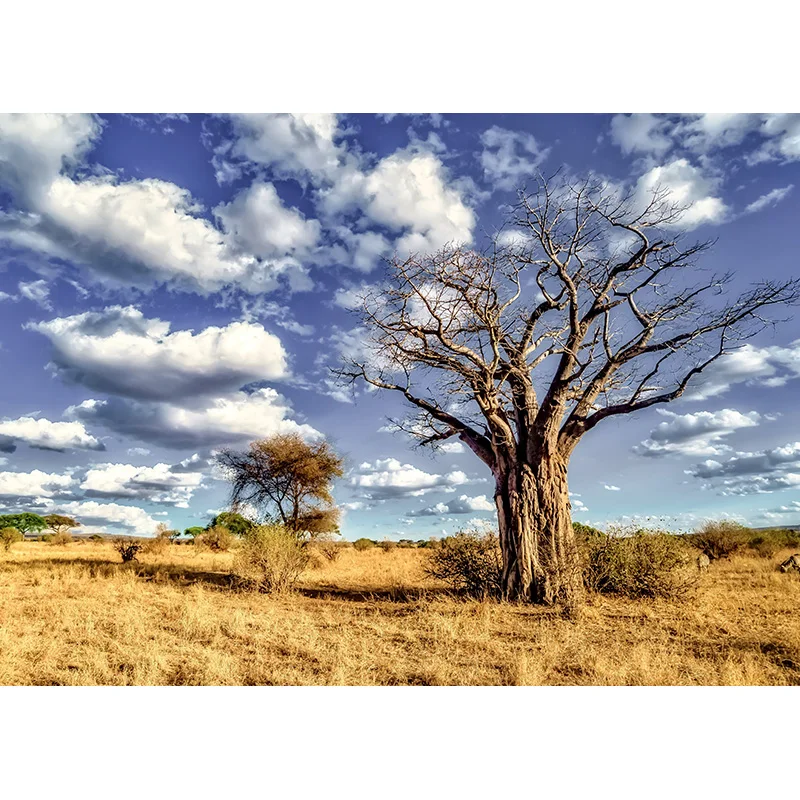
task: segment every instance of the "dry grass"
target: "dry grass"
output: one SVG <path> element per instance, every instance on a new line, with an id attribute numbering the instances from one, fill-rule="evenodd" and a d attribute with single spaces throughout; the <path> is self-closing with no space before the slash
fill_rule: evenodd
<path id="1" fill-rule="evenodd" d="M 800 683 L 800 578 L 775 571 L 783 552 L 768 560 L 739 555 L 713 566 L 702 577 L 695 598 L 683 602 L 639 601 L 593 596 L 577 620 L 565 619 L 558 611 L 452 598 L 423 574 L 424 550 L 346 550 L 335 563 L 320 559 L 302 576 L 298 593 L 274 597 L 235 590 L 228 577 L 233 553 L 196 552 L 192 547 L 170 545 L 164 555 L 144 555 L 139 564 L 122 565 L 111 544 L 83 542 L 64 547 L 25 542 L 0 555 L 0 684 L 103 685 L 154 684 L 378 684 L 783 685 Z"/>

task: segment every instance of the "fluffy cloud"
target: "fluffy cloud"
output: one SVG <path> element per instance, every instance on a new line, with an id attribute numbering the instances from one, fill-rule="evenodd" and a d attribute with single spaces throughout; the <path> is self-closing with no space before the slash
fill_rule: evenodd
<path id="1" fill-rule="evenodd" d="M 620 487 L 613 485 L 604 484 L 604 489 L 608 491 L 611 491 L 616 492 L 621 491 L 621 487 Z"/>
<path id="2" fill-rule="evenodd" d="M 0 181 L 10 188 L 18 199 L 26 201 L 35 199 L 46 191 L 53 178 L 65 168 L 73 167 L 93 145 L 101 130 L 101 124 L 94 116 L 87 114 L 0 114 Z"/>
<path id="3" fill-rule="evenodd" d="M 651 114 L 620 114 L 613 117 L 611 121 L 611 139 L 625 154 L 638 153 L 652 154 L 658 156 L 663 156 L 672 146 L 671 138 L 664 133 L 668 121 Z"/>
<path id="4" fill-rule="evenodd" d="M 345 152 L 334 140 L 340 136 L 336 114 L 234 114 L 229 116 L 233 129 L 234 139 L 223 146 L 221 153 L 269 167 L 276 176 L 282 178 L 302 178 L 313 176 L 318 179 L 331 178 L 338 169 Z"/>
<path id="5" fill-rule="evenodd" d="M 800 159 L 800 114 L 765 114 L 759 131 L 767 140 L 757 154 L 754 160 L 770 160 L 795 161 Z"/>
<path id="6" fill-rule="evenodd" d="M 70 495 L 69 490 L 75 485 L 76 481 L 72 476 L 67 474 L 49 473 L 38 470 L 33 470 L 29 472 L 0 472 L 0 497 L 5 505 L 24 504 L 25 502 Z"/>
<path id="7" fill-rule="evenodd" d="M 611 123 L 611 139 L 627 154 L 634 152 L 660 157 L 672 149 L 682 149 L 704 156 L 723 149 L 758 142 L 757 146 L 746 154 L 746 159 L 750 164 L 771 160 L 792 161 L 800 159 L 800 114 L 771 114 L 709 113 L 710 114 L 662 115 L 639 114 L 614 116 Z"/>
<path id="8" fill-rule="evenodd" d="M 274 389 L 262 388 L 250 393 L 242 392 L 205 399 L 193 407 L 164 402 L 137 401 L 119 398 L 104 400 L 90 399 L 68 409 L 66 414 L 75 419 L 100 424 L 117 434 L 128 436 L 159 446 L 180 449 L 199 449 L 242 442 L 279 433 L 297 433 L 306 438 L 316 438 L 320 434 L 308 424 L 300 424 L 288 418 L 291 409 L 286 401 Z"/>
<path id="9" fill-rule="evenodd" d="M 777 204 L 786 198 L 794 187 L 790 184 L 781 188 L 777 188 L 759 197 L 758 199 L 747 205 L 744 211 L 745 214 L 755 213 L 769 207 Z"/>
<path id="10" fill-rule="evenodd" d="M 248 188 L 240 192 L 230 203 L 218 206 L 214 212 L 226 231 L 242 250 L 252 253 L 262 258 L 278 258 L 288 255 L 304 256 L 317 245 L 320 235 L 320 223 L 316 220 L 307 220 L 297 209 L 287 209 L 283 204 L 274 186 L 261 181 L 257 181 Z"/>
<path id="11" fill-rule="evenodd" d="M 478 512 L 491 512 L 496 510 L 494 504 L 484 495 L 470 497 L 465 494 L 446 503 L 441 502 L 429 507 L 418 510 L 408 512 L 406 516 L 411 517 L 434 516 L 439 516 L 447 514 L 464 514 Z"/>
<path id="12" fill-rule="evenodd" d="M 154 534 L 159 521 L 139 507 L 123 505 L 116 503 L 102 503 L 95 501 L 72 501 L 54 504 L 53 510 L 71 516 L 81 523 L 84 529 L 96 528 L 105 532 L 131 534 L 146 536 Z"/>
<path id="13" fill-rule="evenodd" d="M 14 452 L 18 442 L 26 443 L 32 448 L 62 452 L 73 449 L 101 451 L 106 449 L 104 444 L 87 432 L 83 424 L 79 422 L 53 422 L 43 418 L 22 417 L 12 420 L 7 419 L 0 421 L 0 452 Z"/>
<path id="14" fill-rule="evenodd" d="M 686 209 L 676 224 L 685 229 L 691 229 L 705 223 L 717 223 L 723 221 L 728 211 L 727 207 L 720 197 L 714 196 L 717 182 L 706 176 L 684 158 L 679 158 L 665 165 L 652 168 L 638 179 L 636 190 L 637 202 L 643 206 L 650 200 L 654 191 L 663 189 L 667 194 L 668 201 Z"/>
<path id="15" fill-rule="evenodd" d="M 485 179 L 498 189 L 515 190 L 525 178 L 535 173 L 550 151 L 540 146 L 533 135 L 523 132 L 507 130 L 494 125 L 481 135 L 482 149 L 480 160 Z"/>
<path id="16" fill-rule="evenodd" d="M 466 474 L 460 471 L 453 471 L 443 475 L 427 473 L 409 464 L 403 464 L 395 458 L 378 459 L 373 463 L 363 462 L 350 480 L 351 486 L 358 490 L 366 498 L 380 500 L 423 495 L 434 490 L 452 491 L 457 486 L 470 482 Z"/>
<path id="17" fill-rule="evenodd" d="M 409 147 L 380 160 L 374 168 L 366 172 L 354 167 L 346 169 L 338 175 L 334 185 L 320 193 L 322 208 L 329 214 L 336 215 L 358 210 L 371 222 L 384 226 L 399 236 L 393 245 L 401 254 L 438 249 L 448 242 L 471 243 L 475 219 L 474 211 L 465 204 L 459 191 L 448 184 L 443 164 L 433 153 Z"/>
<path id="18" fill-rule="evenodd" d="M 687 470 L 687 474 L 708 481 L 705 488 L 716 488 L 721 495 L 744 495 L 768 493 L 782 489 L 800 487 L 800 441 L 783 446 L 756 452 L 740 452 L 723 462 L 710 459 L 703 462 L 691 470 Z"/>
<path id="19" fill-rule="evenodd" d="M 410 145 L 371 164 L 365 155 L 348 149 L 336 116 L 331 114 L 249 114 L 230 116 L 233 138 L 223 142 L 216 151 L 217 162 L 227 164 L 222 171 L 227 177 L 245 167 L 256 171 L 266 169 L 275 177 L 294 179 L 314 187 L 313 197 L 326 224 L 330 240 L 325 255 L 318 253 L 321 260 L 345 265 L 364 272 L 370 271 L 394 248 L 402 254 L 437 249 L 448 242 L 471 242 L 475 220 L 474 213 L 464 200 L 465 184 L 451 181 L 441 161 L 433 151 L 442 147 L 436 137 L 423 141 L 413 136 Z M 256 236 L 245 237 L 258 249 L 264 234 L 262 225 Z M 314 231 L 294 218 L 292 227 L 302 230 L 305 238 Z M 379 224 L 394 236 L 393 242 L 382 232 L 365 229 Z M 247 225 L 246 229 L 255 231 L 257 225 Z M 262 199 L 270 200 L 261 188 Z M 530 145 L 523 135 L 523 144 Z"/>
<path id="20" fill-rule="evenodd" d="M 674 454 L 699 457 L 719 455 L 731 449 L 728 445 L 719 443 L 721 439 L 740 429 L 758 425 L 761 419 L 760 415 L 754 411 L 744 414 L 733 409 L 724 409 L 714 412 L 704 411 L 680 415 L 660 408 L 657 412 L 668 418 L 651 431 L 649 438 L 633 449 L 637 454 L 653 457 Z"/>
<path id="21" fill-rule="evenodd" d="M 687 400 L 703 400 L 723 394 L 736 384 L 755 385 L 770 387 L 781 387 L 791 380 L 800 377 L 800 340 L 796 340 L 785 346 L 757 347 L 748 343 L 723 356 L 702 373 L 691 383 L 686 395 Z"/>
<path id="22" fill-rule="evenodd" d="M 157 503 L 173 505 L 180 508 L 187 508 L 194 492 L 201 484 L 203 476 L 196 472 L 174 472 L 167 463 L 160 463 L 150 467 L 140 467 L 128 464 L 119 464 L 107 463 L 93 466 L 88 470 L 80 486 L 87 497 L 137 499 Z"/>
<path id="23" fill-rule="evenodd" d="M 235 322 L 223 328 L 209 327 L 197 333 L 190 331 L 169 332 L 171 323 L 157 319 L 148 319 L 134 307 L 112 306 L 100 312 L 90 312 L 27 325 L 49 338 L 53 346 L 53 366 L 62 378 L 96 390 L 141 399 L 172 399 L 214 394 L 224 390 L 236 389 L 249 382 L 286 377 L 288 372 L 285 352 L 279 339 L 258 324 Z"/>
<path id="24" fill-rule="evenodd" d="M 446 441 L 439 445 L 439 451 L 446 454 L 459 454 L 465 452 L 465 447 L 460 441 Z"/>
<path id="25" fill-rule="evenodd" d="M 152 179 L 122 181 L 110 174 L 73 175 L 61 173 L 63 168 L 80 159 L 91 146 L 101 129 L 95 119 L 81 115 L 4 115 L 0 117 L 0 182 L 11 188 L 20 210 L 6 217 L 0 235 L 13 244 L 38 250 L 49 256 L 59 256 L 89 267 L 97 279 L 145 288 L 164 282 L 181 289 L 208 294 L 231 284 L 256 294 L 274 289 L 283 276 L 299 289 L 308 283 L 301 265 L 287 254 L 272 250 L 270 259 L 261 260 L 252 253 L 241 251 L 229 237 L 200 215 L 203 210 L 188 191 L 168 181 Z M 273 217 L 266 222 L 286 222 L 286 217 Z M 273 242 L 281 238 L 273 232 Z"/>

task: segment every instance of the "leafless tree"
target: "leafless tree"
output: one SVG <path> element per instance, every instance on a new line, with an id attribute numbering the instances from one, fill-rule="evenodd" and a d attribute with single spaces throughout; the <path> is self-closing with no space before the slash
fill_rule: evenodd
<path id="1" fill-rule="evenodd" d="M 492 471 L 503 560 L 503 589 L 507 598 L 548 604 L 580 602 L 582 592 L 579 558 L 572 527 L 566 470 L 580 437 L 602 421 L 679 398 L 703 370 L 770 323 L 764 315 L 771 307 L 795 303 L 800 295 L 800 281 L 763 281 L 732 300 L 725 290 L 732 274 L 712 275 L 696 263 L 710 242 L 683 245 L 677 224 L 685 210 L 669 202 L 669 193 L 657 189 L 645 204 L 594 179 L 576 183 L 560 179 L 540 180 L 534 192 L 521 192 L 511 236 L 500 237 L 484 252 L 452 245 L 432 255 L 393 259 L 387 282 L 365 293 L 358 310 L 365 332 L 364 352 L 336 371 L 340 378 L 401 393 L 417 412 L 398 426 L 432 446 L 458 436 Z"/>

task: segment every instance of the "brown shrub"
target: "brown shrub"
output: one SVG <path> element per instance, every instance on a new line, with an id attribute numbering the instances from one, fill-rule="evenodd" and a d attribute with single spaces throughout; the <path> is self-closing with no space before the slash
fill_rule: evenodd
<path id="1" fill-rule="evenodd" d="M 335 562 L 340 556 L 344 548 L 342 542 L 326 540 L 318 540 L 316 543 L 316 549 L 328 562 Z"/>
<path id="2" fill-rule="evenodd" d="M 372 540 L 365 538 L 360 538 L 354 541 L 353 546 L 356 550 L 360 552 L 373 548 L 375 544 Z"/>
<path id="3" fill-rule="evenodd" d="M 499 596 L 501 592 L 502 560 L 498 537 L 494 532 L 467 530 L 445 538 L 434 548 L 430 549 L 428 560 L 425 570 L 428 575 L 447 584 L 456 591 L 461 592 L 471 597 Z"/>
<path id="4" fill-rule="evenodd" d="M 159 534 L 142 542 L 141 547 L 141 551 L 149 555 L 164 555 L 168 550 L 170 542 L 170 539 L 168 535 Z"/>
<path id="5" fill-rule="evenodd" d="M 133 539 L 125 539 L 121 538 L 114 541 L 114 547 L 120 555 L 124 564 L 136 560 L 137 554 L 143 549 L 143 542 Z"/>
<path id="6" fill-rule="evenodd" d="M 197 543 L 215 552 L 221 552 L 229 550 L 233 544 L 235 539 L 234 535 L 225 527 L 220 525 L 216 525 L 209 528 L 202 534 L 194 539 Z"/>
<path id="7" fill-rule="evenodd" d="M 615 529 L 606 534 L 599 532 L 583 532 L 577 538 L 583 561 L 584 584 L 592 592 L 621 595 L 632 598 L 677 598 L 686 594 L 696 582 L 696 570 L 691 570 L 692 561 L 689 549 L 680 537 L 659 531 Z"/>
<path id="8" fill-rule="evenodd" d="M 310 554 L 306 542 L 284 526 L 279 524 L 270 524 L 253 527 L 243 538 L 242 544 L 235 558 L 234 571 L 255 589 L 265 592 L 284 592 L 292 589 L 303 570 L 308 566 Z"/>
<path id="9" fill-rule="evenodd" d="M 690 543 L 708 556 L 712 560 L 726 558 L 743 548 L 747 543 L 750 531 L 738 523 L 727 520 L 721 521 L 708 521 L 696 532 L 687 536 Z"/>
<path id="10" fill-rule="evenodd" d="M 71 534 L 67 532 L 60 532 L 52 535 L 48 543 L 54 546 L 65 546 L 71 544 L 74 540 Z"/>

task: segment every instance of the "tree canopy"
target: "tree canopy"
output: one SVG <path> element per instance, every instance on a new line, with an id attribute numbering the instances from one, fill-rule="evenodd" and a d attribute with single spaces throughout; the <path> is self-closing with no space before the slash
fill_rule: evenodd
<path id="1" fill-rule="evenodd" d="M 46 524 L 49 529 L 53 530 L 56 534 L 69 533 L 70 530 L 76 527 L 80 527 L 80 523 L 73 518 L 68 516 L 56 514 L 49 514 L 44 519 Z"/>
<path id="2" fill-rule="evenodd" d="M 216 458 L 232 483 L 231 504 L 233 509 L 250 506 L 265 514 L 268 518 L 281 522 L 298 535 L 305 534 L 314 535 L 338 530 L 339 511 L 334 504 L 332 494 L 332 481 L 343 474 L 342 462 L 325 439 L 310 444 L 297 434 L 280 434 L 251 443 L 248 451 L 223 450 Z"/>
<path id="3" fill-rule="evenodd" d="M 28 512 L 6 515 L 0 515 L 0 528 L 11 527 L 16 529 L 24 535 L 35 534 L 48 527 L 47 523 L 44 518 L 34 513 Z"/>

